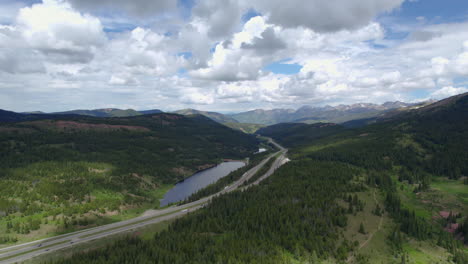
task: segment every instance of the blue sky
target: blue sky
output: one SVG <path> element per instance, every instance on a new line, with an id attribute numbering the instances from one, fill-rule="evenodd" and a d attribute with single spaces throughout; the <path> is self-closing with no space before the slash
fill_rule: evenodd
<path id="1" fill-rule="evenodd" d="M 279 74 L 284 74 L 289 75 L 298 73 L 302 67 L 301 65 L 294 63 L 290 63 L 291 59 L 287 59 L 275 62 L 274 62 L 268 65 L 264 68 L 264 70 L 274 72 L 272 73 Z"/>
<path id="2" fill-rule="evenodd" d="M 467 12 L 468 8 L 468 2 L 463 0 L 418 0 L 414 1 L 405 1 L 402 6 L 391 13 L 390 16 L 393 16 L 400 20 L 411 21 L 418 17 L 423 17 L 430 21 L 434 23 L 439 23 L 461 21 L 466 21 L 468 14 Z"/>
<path id="3" fill-rule="evenodd" d="M 206 0 L 100 0 L 38 0 L 0 1 L 0 108 L 18 111 L 58 111 L 77 108 L 97 108 L 110 107 L 144 109 L 156 108 L 171 110 L 190 107 L 205 110 L 231 112 L 263 108 L 294 108 L 304 105 L 348 104 L 362 102 L 382 103 L 395 100 L 412 102 L 431 99 L 439 99 L 468 91 L 468 1 L 456 0 L 348 0 L 344 1 L 290 0 L 290 8 L 285 9 L 283 0 L 248 0 L 228 1 Z"/>

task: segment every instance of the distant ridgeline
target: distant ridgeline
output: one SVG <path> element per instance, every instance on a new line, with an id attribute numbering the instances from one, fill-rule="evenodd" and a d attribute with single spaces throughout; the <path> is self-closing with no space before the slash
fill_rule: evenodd
<path id="1" fill-rule="evenodd" d="M 120 263 L 131 260 L 137 263 L 322 263 L 451 263 L 468 263 L 464 243 L 468 243 L 468 206 L 467 202 L 468 148 L 468 97 L 465 93 L 419 109 L 409 111 L 358 129 L 348 129 L 332 124 L 299 125 L 295 124 L 284 124 L 262 129 L 258 133 L 270 136 L 289 147 L 292 161 L 283 166 L 264 182 L 241 192 L 233 192 L 214 199 L 207 207 L 176 221 L 167 230 L 146 241 L 136 237 L 119 240 L 106 248 L 78 254 L 68 259 L 58 261 L 53 263 Z"/>
<path id="2" fill-rule="evenodd" d="M 406 169 L 417 174 L 425 173 L 457 179 L 464 175 L 468 175 L 468 128 L 468 95 L 465 94 L 443 100 L 425 107 L 401 113 L 381 120 L 372 125 L 357 129 L 345 129 L 339 125 L 323 123 L 309 125 L 292 123 L 279 124 L 260 129 L 257 133 L 271 137 L 288 147 L 304 145 L 315 145 L 310 147 L 299 147 L 293 150 L 292 154 L 303 155 L 321 160 L 342 160 L 355 165 L 378 169 L 401 165 Z M 322 151 L 308 151 L 319 149 Z"/>
<path id="3" fill-rule="evenodd" d="M 243 159 L 253 154 L 259 148 L 256 137 L 226 127 L 200 115 L 186 116 L 162 113 L 118 118 L 113 118 L 61 115 L 54 115 L 52 119 L 39 119 L 50 117 L 49 115 L 36 115 L 31 121 L 0 123 L 0 242 L 23 237 L 36 229 L 34 235 L 43 235 L 42 230 L 62 231 L 77 226 L 86 226 L 106 220 L 106 216 L 115 214 L 121 211 L 138 207 L 154 208 L 158 206 L 164 186 L 178 182 L 203 167 L 220 162 L 224 159 Z M 9 112 L 11 121 L 25 116 Z"/>

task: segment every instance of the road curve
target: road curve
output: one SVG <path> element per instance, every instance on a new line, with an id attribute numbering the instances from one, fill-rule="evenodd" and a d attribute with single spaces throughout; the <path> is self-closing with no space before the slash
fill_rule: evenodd
<path id="1" fill-rule="evenodd" d="M 141 216 L 127 220 L 79 231 L 39 240 L 0 249 L 0 264 L 20 263 L 38 256 L 59 250 L 75 246 L 82 243 L 102 238 L 108 236 L 127 232 L 152 224 L 180 217 L 188 213 L 203 207 L 214 197 L 236 190 L 246 181 L 255 175 L 255 173 L 265 165 L 269 159 L 278 155 L 275 161 L 268 171 L 252 184 L 242 187 L 242 190 L 259 183 L 266 178 L 273 174 L 275 170 L 284 164 L 287 160 L 286 156 L 287 150 L 272 140 L 269 141 L 280 150 L 270 155 L 257 165 L 248 171 L 238 180 L 221 191 L 217 193 L 193 202 L 158 210 L 150 210 Z"/>

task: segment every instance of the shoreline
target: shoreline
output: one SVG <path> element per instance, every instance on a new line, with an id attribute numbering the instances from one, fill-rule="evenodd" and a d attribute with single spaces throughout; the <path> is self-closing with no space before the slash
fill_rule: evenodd
<path id="1" fill-rule="evenodd" d="M 214 168 L 225 162 L 240 162 L 244 163 L 244 167 L 246 165 L 248 165 L 248 158 L 247 158 L 243 160 L 227 159 L 222 159 L 222 162 L 215 164 L 207 164 L 198 166 L 199 168 L 202 167 L 202 168 L 197 170 L 189 176 L 175 183 L 174 186 L 185 181 L 186 180 L 191 177 L 198 173 Z"/>

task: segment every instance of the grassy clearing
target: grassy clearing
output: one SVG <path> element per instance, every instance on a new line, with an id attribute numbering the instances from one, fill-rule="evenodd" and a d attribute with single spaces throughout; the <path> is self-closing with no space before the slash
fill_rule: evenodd
<path id="1" fill-rule="evenodd" d="M 175 186 L 172 184 L 163 184 L 158 188 L 154 190 L 152 190 L 149 194 L 150 198 L 151 196 L 155 202 L 153 206 L 155 207 L 153 208 L 159 208 L 160 206 L 160 201 L 168 191 L 172 189 Z"/>
<path id="2" fill-rule="evenodd" d="M 312 152 L 316 152 L 320 150 L 326 149 L 326 148 L 338 146 L 354 142 L 358 140 L 359 139 L 343 139 L 345 140 L 340 140 L 332 142 L 333 143 L 323 144 L 315 144 L 302 148 L 299 149 L 299 152 L 301 156 L 308 153 Z"/>
<path id="3" fill-rule="evenodd" d="M 357 252 L 364 256 L 369 258 L 369 263 L 391 263 L 396 259 L 391 249 L 387 243 L 387 237 L 391 230 L 394 224 L 392 220 L 387 216 L 383 216 L 381 229 L 375 232 L 370 241 L 363 247 Z"/>
<path id="4" fill-rule="evenodd" d="M 404 244 L 403 249 L 407 254 L 409 260 L 407 263 L 415 264 L 438 263 L 442 264 L 447 263 L 452 263 L 448 261 L 449 255 L 446 250 L 440 247 L 435 246 L 430 243 L 426 241 L 419 241 L 411 240 Z"/>
<path id="5" fill-rule="evenodd" d="M 18 239 L 14 244 L 13 242 L 0 244 L 0 248 L 6 247 L 17 244 L 29 242 L 58 235 L 72 232 L 91 227 L 103 225 L 134 218 L 143 214 L 146 210 L 159 208 L 159 200 L 163 198 L 164 194 L 174 186 L 170 184 L 159 185 L 157 189 L 150 190 L 145 194 L 152 202 L 145 202 L 137 206 L 120 206 L 124 201 L 125 198 L 123 194 L 105 190 L 96 190 L 91 193 L 93 204 L 96 204 L 97 208 L 105 208 L 112 207 L 116 210 L 109 211 L 100 209 L 89 213 L 81 214 L 77 212 L 67 216 L 69 224 L 66 228 L 63 224 L 64 213 L 58 213 L 55 217 L 53 212 L 54 208 L 44 208 L 45 211 L 27 216 L 24 216 L 19 213 L 12 214 L 8 217 L 0 218 L 0 235 Z M 6 230 L 8 220 L 21 225 L 25 225 L 32 221 L 38 221 L 40 224 L 38 230 L 32 230 L 26 234 L 19 234 L 13 230 Z M 98 174 L 102 175 L 108 172 L 111 168 L 104 163 L 89 164 L 89 167 L 93 174 Z M 77 225 L 71 224 L 74 220 L 78 221 L 86 219 L 88 225 Z"/>
<path id="6" fill-rule="evenodd" d="M 433 216 L 439 216 L 440 211 L 468 212 L 468 187 L 463 184 L 462 180 L 453 180 L 438 178 L 434 177 L 429 190 L 418 193 L 414 193 L 414 189 L 417 185 L 411 185 L 405 182 L 398 182 L 395 175 L 394 179 L 398 187 L 398 191 L 404 207 L 415 211 L 417 215 L 432 221 Z"/>
<path id="7" fill-rule="evenodd" d="M 414 140 L 412 136 L 408 134 L 402 134 L 402 136 L 396 140 L 397 145 L 403 148 L 410 148 L 414 150 L 417 153 L 421 155 L 425 153 L 425 151 L 423 147 L 418 143 Z"/>
<path id="8" fill-rule="evenodd" d="M 439 191 L 447 193 L 456 196 L 459 200 L 468 205 L 468 185 L 464 185 L 462 180 L 452 180 L 436 178 L 432 181 L 431 187 Z"/>
<path id="9" fill-rule="evenodd" d="M 413 192 L 415 186 L 400 182 L 397 181 L 395 175 L 394 180 L 397 185 L 397 188 L 403 207 L 412 210 L 414 210 L 416 215 L 422 217 L 426 219 L 431 219 L 432 215 L 431 209 L 425 204 L 421 202 L 420 195 Z"/>
<path id="10" fill-rule="evenodd" d="M 366 241 L 369 237 L 369 234 L 377 231 L 380 219 L 380 216 L 374 215 L 372 212 L 376 206 L 373 196 L 374 189 L 369 190 L 371 191 L 357 193 L 359 200 L 362 200 L 365 204 L 363 211 L 348 215 L 348 224 L 346 229 L 344 233 L 345 238 L 352 241 L 358 241 L 360 245 Z M 358 232 L 361 222 L 363 223 L 366 233 L 367 234 L 362 234 Z M 381 209 L 383 206 L 378 199 Z M 378 197 L 378 192 L 375 196 Z"/>
<path id="11" fill-rule="evenodd" d="M 259 129 L 263 127 L 265 127 L 265 125 L 260 124 L 242 123 L 225 123 L 225 125 L 231 128 L 240 130 L 241 131 L 248 134 L 253 134 Z"/>
<path id="12" fill-rule="evenodd" d="M 375 207 L 376 203 L 373 197 L 374 188 L 366 192 L 359 192 L 357 197 L 365 203 L 364 211 L 348 216 L 348 227 L 343 233 L 345 238 L 352 241 L 358 241 L 360 246 L 364 243 L 366 244 L 356 252 L 368 258 L 369 263 L 401 263 L 401 255 L 393 251 L 387 243 L 387 238 L 394 227 L 395 223 L 385 214 L 383 215 L 381 229 L 378 228 L 380 217 L 373 214 L 372 211 Z M 403 245 L 403 250 L 407 257 L 407 263 L 415 264 L 438 263 L 442 264 L 449 263 L 448 258 L 450 254 L 446 250 L 427 241 L 417 241 L 413 239 L 408 239 Z M 424 215 L 430 215 L 430 212 L 424 212 L 424 204 L 420 205 L 414 205 L 421 202 L 415 197 L 411 196 L 409 192 L 402 191 L 402 195 L 405 202 L 406 206 L 418 209 Z M 384 209 L 382 197 L 376 192 L 377 203 Z M 366 234 L 362 234 L 358 232 L 359 226 L 362 221 L 365 228 Z M 372 232 L 373 234 L 372 238 L 366 243 L 365 242 L 369 237 Z"/>

